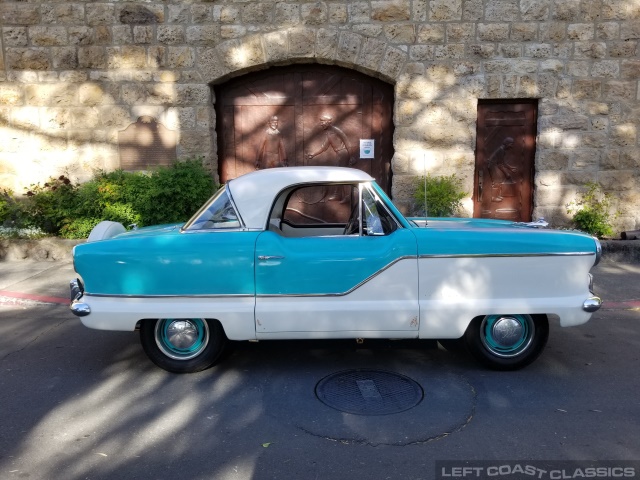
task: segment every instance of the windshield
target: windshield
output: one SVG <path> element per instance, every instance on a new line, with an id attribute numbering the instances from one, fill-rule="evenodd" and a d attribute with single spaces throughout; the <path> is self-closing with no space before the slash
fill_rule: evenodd
<path id="1" fill-rule="evenodd" d="M 233 229 L 240 228 L 241 224 L 238 216 L 225 187 L 223 186 L 187 223 L 183 229 L 189 231 L 211 229 Z"/>

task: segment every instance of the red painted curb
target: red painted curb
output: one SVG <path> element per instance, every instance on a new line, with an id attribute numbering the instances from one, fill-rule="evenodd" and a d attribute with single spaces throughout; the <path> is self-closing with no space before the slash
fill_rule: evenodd
<path id="1" fill-rule="evenodd" d="M 40 302 L 67 305 L 71 302 L 68 298 L 55 297 L 38 295 L 25 293 L 15 292 L 0 290 L 0 296 L 19 299 L 24 300 L 28 300 Z"/>
<path id="2" fill-rule="evenodd" d="M 636 300 L 634 301 L 612 302 L 603 302 L 602 309 L 640 309 L 640 301 Z"/>

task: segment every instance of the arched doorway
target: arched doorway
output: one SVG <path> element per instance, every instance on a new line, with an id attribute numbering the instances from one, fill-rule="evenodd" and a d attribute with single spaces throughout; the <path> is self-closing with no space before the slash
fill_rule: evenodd
<path id="1" fill-rule="evenodd" d="M 365 171 L 374 177 L 385 191 L 391 192 L 391 159 L 393 155 L 393 86 L 355 71 L 338 67 L 315 64 L 272 68 L 233 79 L 215 88 L 220 180 L 223 182 L 259 168 L 270 168 L 280 166 L 328 165 L 349 166 Z"/>

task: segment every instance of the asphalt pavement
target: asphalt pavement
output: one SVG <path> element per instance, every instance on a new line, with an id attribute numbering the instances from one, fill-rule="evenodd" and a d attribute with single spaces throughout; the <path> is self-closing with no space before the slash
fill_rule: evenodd
<path id="1" fill-rule="evenodd" d="M 84 328 L 68 309 L 68 282 L 74 275 L 70 262 L 0 262 L 0 479 L 315 479 L 435 479 L 437 461 L 452 460 L 462 466 L 476 460 L 504 462 L 557 462 L 567 460 L 622 462 L 640 459 L 640 264 L 603 262 L 594 269 L 595 290 L 606 302 L 586 325 L 563 329 L 552 322 L 549 344 L 541 357 L 531 366 L 516 372 L 496 372 L 483 369 L 465 354 L 454 354 L 422 342 L 269 342 L 233 344 L 220 364 L 199 374 L 175 375 L 158 369 L 144 356 L 136 333 L 95 331 Z M 314 389 L 327 376 L 350 369 L 376 369 L 408 376 L 420 385 L 425 396 L 418 405 L 399 414 L 366 416 L 340 412 L 320 402 Z"/>

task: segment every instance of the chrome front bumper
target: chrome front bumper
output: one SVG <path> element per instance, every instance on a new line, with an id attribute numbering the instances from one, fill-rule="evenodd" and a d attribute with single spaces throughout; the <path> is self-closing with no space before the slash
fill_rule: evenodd
<path id="1" fill-rule="evenodd" d="M 83 285 L 79 279 L 75 279 L 70 282 L 70 309 L 75 316 L 82 317 L 89 315 L 91 312 L 90 306 L 80 301 L 83 297 L 84 291 Z"/>

